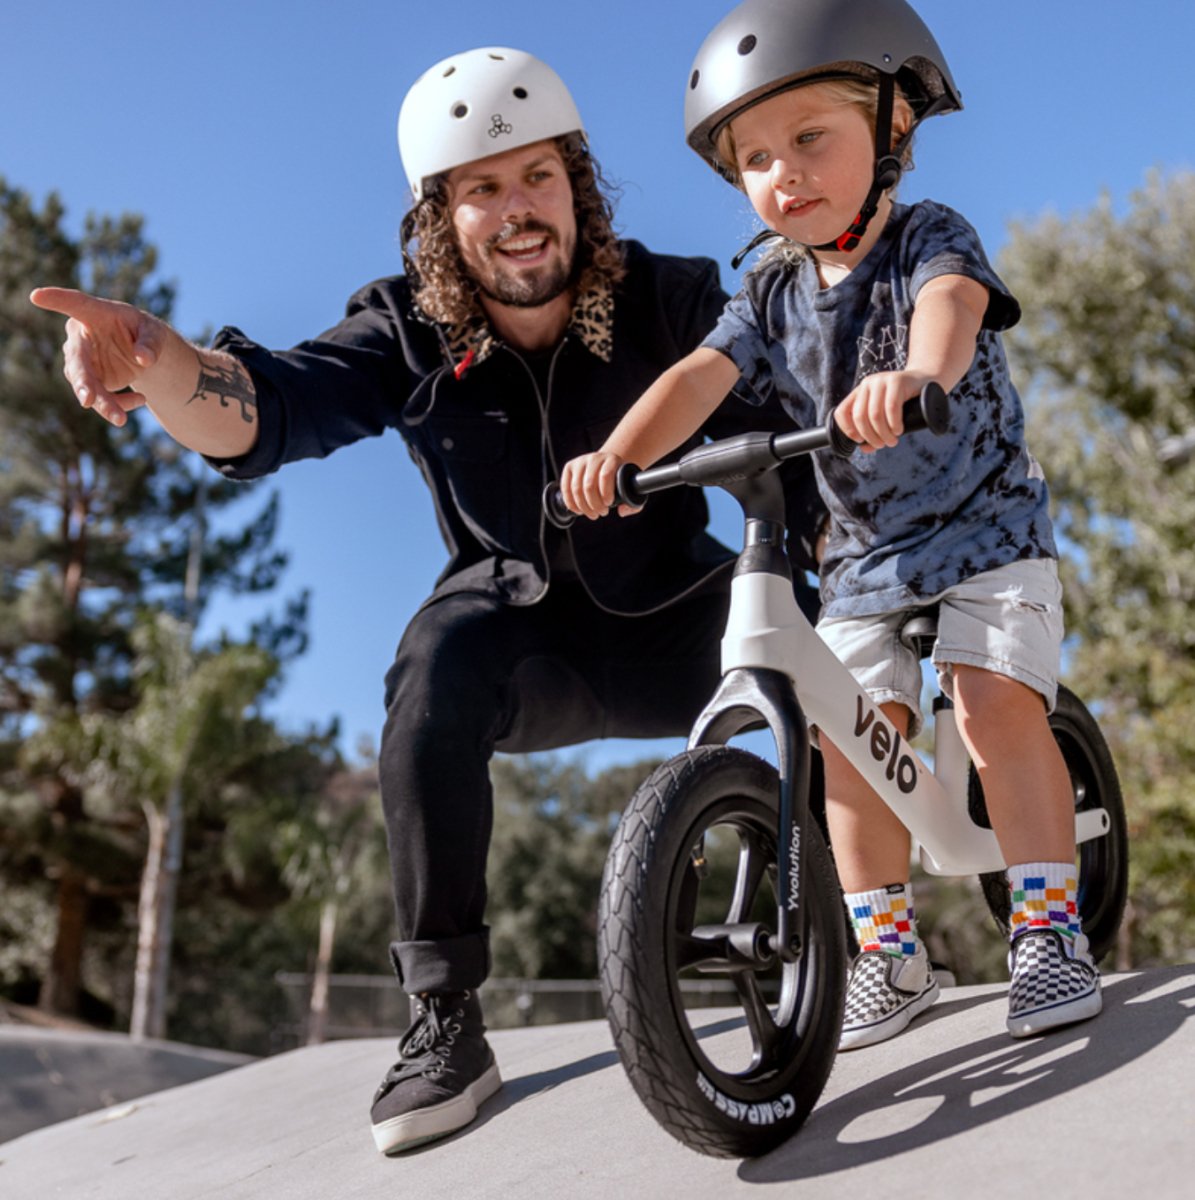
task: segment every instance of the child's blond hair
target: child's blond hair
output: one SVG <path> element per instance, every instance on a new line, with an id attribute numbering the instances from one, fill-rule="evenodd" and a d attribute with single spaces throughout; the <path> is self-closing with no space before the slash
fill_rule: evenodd
<path id="1" fill-rule="evenodd" d="M 838 77 L 827 79 L 813 79 L 799 86 L 811 86 L 815 84 L 826 90 L 837 103 L 856 106 L 860 110 L 874 130 L 878 105 L 878 85 L 873 81 L 860 77 Z M 742 189 L 742 180 L 737 161 L 736 146 L 729 120 L 716 136 L 716 148 L 722 163 L 730 173 L 735 185 Z M 897 83 L 894 100 L 894 126 L 902 116 L 905 128 L 912 124 L 912 107 Z M 902 147 L 899 155 L 902 167 L 906 170 L 913 168 L 912 145 L 911 140 Z"/>

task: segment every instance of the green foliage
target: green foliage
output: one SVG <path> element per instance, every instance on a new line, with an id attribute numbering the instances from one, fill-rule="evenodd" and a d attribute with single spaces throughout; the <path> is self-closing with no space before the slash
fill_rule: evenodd
<path id="1" fill-rule="evenodd" d="M 120 806 L 160 802 L 175 779 L 182 778 L 194 788 L 201 782 L 205 792 L 236 771 L 244 754 L 259 754 L 262 748 L 250 738 L 245 716 L 278 672 L 278 664 L 262 649 L 252 644 L 226 644 L 217 650 L 192 652 L 190 628 L 164 612 L 143 615 L 132 635 L 135 707 L 123 714 L 88 714 L 83 717 L 85 777 L 92 795 L 113 795 Z M 62 736 L 49 731 L 31 736 L 26 748 L 36 748 L 44 739 L 63 746 Z"/>
<path id="2" fill-rule="evenodd" d="M 29 304 L 28 293 L 38 284 L 80 287 L 170 317 L 174 286 L 157 278 L 157 255 L 138 216 L 88 217 L 78 238 L 68 231 L 60 198 L 51 194 L 39 208 L 27 194 L 0 179 L 0 867 L 5 888 L 23 888 L 54 914 L 55 937 L 46 957 L 43 918 L 26 906 L 16 976 L 34 969 L 43 977 L 42 1004 L 55 1011 L 76 1011 L 82 986 L 103 987 L 108 1007 L 120 1008 L 119 989 L 106 965 L 120 958 L 144 856 L 143 802 L 160 803 L 164 784 L 189 760 L 188 803 L 204 821 L 228 782 L 284 739 L 253 710 L 280 678 L 280 658 L 303 650 L 306 601 L 302 596 L 254 631 L 248 642 L 201 649 L 191 659 L 189 643 L 165 619 L 184 616 L 184 582 L 192 532 L 201 515 L 255 495 L 256 488 L 230 485 L 201 468 L 141 412 L 119 431 L 78 405 L 61 372 L 62 320 Z M 286 558 L 273 545 L 277 523 L 276 498 L 243 525 L 205 538 L 196 614 L 217 590 L 260 591 L 275 587 Z M 83 981 L 84 965 L 105 981 Z"/>
<path id="3" fill-rule="evenodd" d="M 1070 682 L 1098 714 L 1122 775 L 1131 828 L 1134 957 L 1148 961 L 1181 959 L 1195 950 L 1195 894 L 1191 891 L 1190 848 L 1195 835 L 1195 744 L 1188 733 L 1195 722 L 1195 540 L 1195 275 L 1195 174 L 1152 175 L 1120 214 L 1106 195 L 1090 211 L 1014 228 L 1000 265 L 1003 275 L 1024 306 L 1024 321 L 1008 338 L 1015 377 L 1024 387 L 1031 418 L 1031 444 L 1050 482 L 1061 541 L 1069 634 L 1067 668 Z"/>
<path id="4" fill-rule="evenodd" d="M 52 194 L 39 212 L 26 194 L 0 181 L 0 720 L 60 706 L 118 707 L 128 690 L 129 635 L 139 607 L 148 602 L 182 615 L 182 590 L 198 486 L 191 458 L 140 413 L 120 431 L 79 407 L 61 373 L 62 318 L 32 307 L 26 297 L 35 284 L 79 286 L 135 304 L 167 319 L 174 286 L 151 280 L 158 254 L 144 239 L 141 217 L 88 218 L 84 235 L 74 242 L 63 228 L 64 209 Z M 276 585 L 286 557 L 272 547 L 277 521 L 276 499 L 271 499 L 260 514 L 239 529 L 205 541 L 200 606 L 221 587 L 240 593 L 265 590 Z M 213 478 L 206 490 L 205 507 L 217 510 L 252 495 L 253 490 Z"/>
<path id="5" fill-rule="evenodd" d="M 4 904 L 0 908 L 0 993 L 28 1002 L 35 998 L 39 968 L 48 956 L 52 945 L 54 931 L 53 910 L 38 886 L 13 879 L 7 882 L 4 889 Z"/>
<path id="6" fill-rule="evenodd" d="M 494 974 L 507 977 L 587 979 L 596 978 L 596 916 L 601 876 L 612 828 L 631 794 L 656 764 L 650 762 L 611 768 L 590 779 L 580 765 L 549 756 L 497 758 L 492 765 L 495 799 L 495 824 L 489 863 L 489 915 Z"/>

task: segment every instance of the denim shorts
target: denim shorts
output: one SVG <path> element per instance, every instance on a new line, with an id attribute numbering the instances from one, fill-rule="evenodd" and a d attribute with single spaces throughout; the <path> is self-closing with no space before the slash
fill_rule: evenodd
<path id="1" fill-rule="evenodd" d="M 924 603 L 939 605 L 938 638 L 932 657 L 944 693 L 952 696 L 953 664 L 972 665 L 1015 679 L 1041 694 L 1049 711 L 1053 711 L 1057 690 L 1063 632 L 1061 591 L 1056 562 L 1050 558 L 1015 562 L 971 577 Z M 922 677 L 920 660 L 900 642 L 900 629 L 914 610 L 905 609 L 862 617 L 828 618 L 818 622 L 817 631 L 876 704 L 899 702 L 911 711 L 909 737 L 915 736 L 922 726 L 920 699 Z"/>

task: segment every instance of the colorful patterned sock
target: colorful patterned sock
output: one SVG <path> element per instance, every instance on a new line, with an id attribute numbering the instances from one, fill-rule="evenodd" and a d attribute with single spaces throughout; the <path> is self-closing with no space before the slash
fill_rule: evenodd
<path id="1" fill-rule="evenodd" d="M 1074 862 L 1035 862 L 1008 867 L 1008 876 L 1011 894 L 1011 913 L 1010 926 L 1012 938 L 1031 929 L 1053 928 L 1071 941 L 1082 931 L 1076 905 L 1077 874 Z"/>
<path id="2" fill-rule="evenodd" d="M 869 891 L 845 894 L 845 902 L 861 952 L 881 950 L 895 957 L 911 957 L 916 953 L 918 942 L 910 884 L 904 883 Z"/>

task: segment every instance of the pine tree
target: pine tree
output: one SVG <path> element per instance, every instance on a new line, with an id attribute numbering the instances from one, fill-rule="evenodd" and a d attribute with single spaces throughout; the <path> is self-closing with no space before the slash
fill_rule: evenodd
<path id="1" fill-rule="evenodd" d="M 0 819 L 0 861 L 16 864 L 27 881 L 42 873 L 55 888 L 55 934 L 38 1004 L 51 1012 L 79 1012 L 84 952 L 93 905 L 102 898 L 135 895 L 141 832 L 135 817 L 108 796 L 89 794 L 82 764 L 88 751 L 87 717 L 127 713 L 135 703 L 133 629 L 146 608 L 184 615 L 184 581 L 198 485 L 193 456 L 181 451 L 142 413 L 119 430 L 80 408 L 62 374 L 62 320 L 29 305 L 28 292 L 41 284 L 75 287 L 131 303 L 168 320 L 175 288 L 157 277 L 157 255 L 138 216 L 87 217 L 82 235 L 71 236 L 62 202 L 52 193 L 38 209 L 28 194 L 0 180 L 0 764 L 12 820 Z M 256 516 L 234 532 L 205 541 L 197 612 L 217 589 L 260 591 L 274 587 L 286 560 L 273 546 L 277 515 L 276 499 L 270 499 Z M 268 648 L 302 648 L 302 601 L 279 624 L 261 631 Z M 206 504 L 217 511 L 255 491 L 214 480 Z"/>

